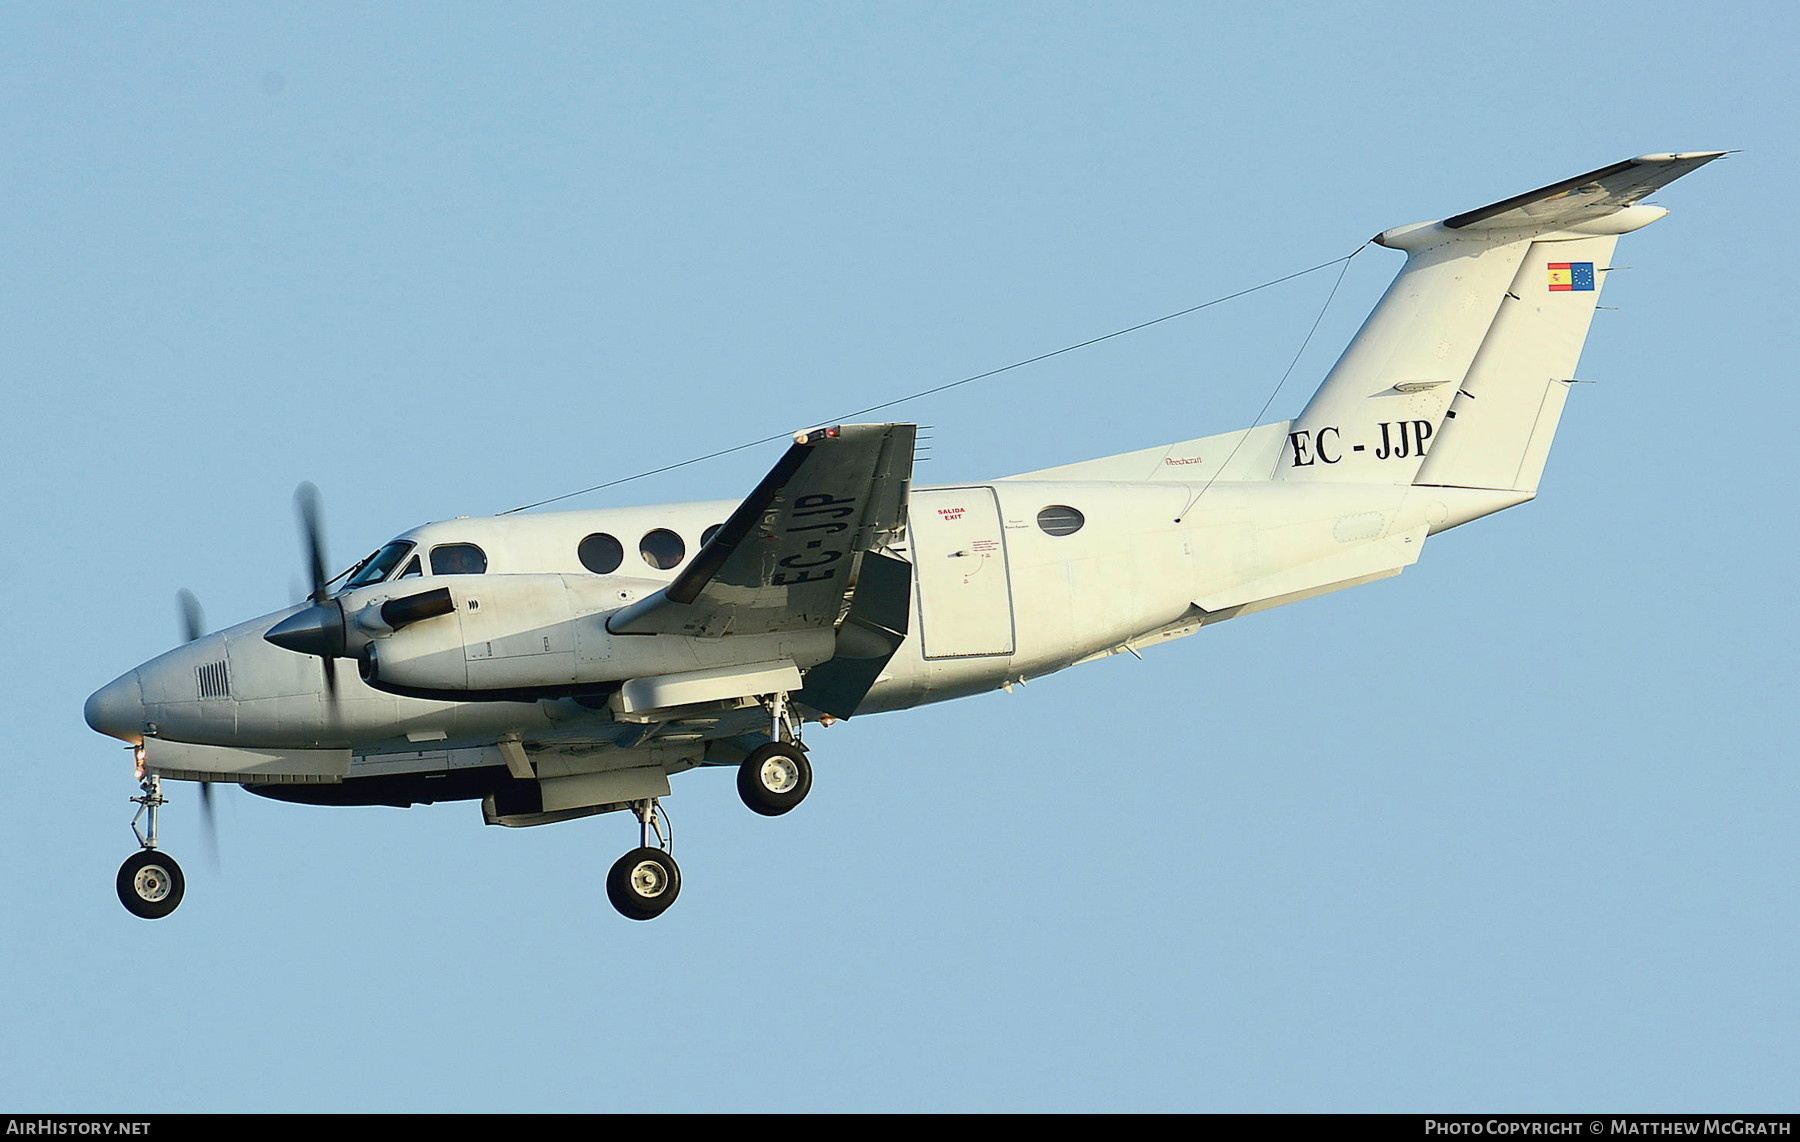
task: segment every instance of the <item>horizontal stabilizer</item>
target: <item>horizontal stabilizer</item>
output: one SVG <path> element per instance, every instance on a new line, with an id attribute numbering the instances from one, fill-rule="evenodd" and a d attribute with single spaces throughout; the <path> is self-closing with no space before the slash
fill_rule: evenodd
<path id="1" fill-rule="evenodd" d="M 1447 433 L 1447 423 L 1476 415 L 1469 400 L 1509 404 L 1504 416 L 1484 415 L 1478 462 L 1463 463 L 1453 479 L 1439 464 L 1429 483 L 1483 480 L 1477 485 L 1514 489 L 1535 487 L 1562 393 L 1545 394 L 1547 384 L 1567 381 L 1580 353 L 1615 238 L 1661 219 L 1666 210 L 1640 202 L 1651 192 L 1728 152 L 1642 155 L 1443 220 L 1396 227 L 1375 237 L 1377 244 L 1407 252 L 1407 263 L 1288 432 L 1288 450 L 1275 471 L 1278 481 L 1410 484 Z M 1532 386 L 1505 394 L 1490 384 L 1484 397 L 1469 385 L 1499 372 Z M 1467 454 L 1474 434 L 1458 423 L 1459 448 Z M 1483 354 L 1482 375 L 1470 378 L 1478 353 Z"/>
<path id="2" fill-rule="evenodd" d="M 1730 152 L 1727 151 L 1651 154 L 1622 161 L 1443 220 L 1443 227 L 1453 230 L 1490 230 L 1551 227 L 1559 229 L 1572 227 L 1612 214 L 1635 204 L 1661 187 Z"/>

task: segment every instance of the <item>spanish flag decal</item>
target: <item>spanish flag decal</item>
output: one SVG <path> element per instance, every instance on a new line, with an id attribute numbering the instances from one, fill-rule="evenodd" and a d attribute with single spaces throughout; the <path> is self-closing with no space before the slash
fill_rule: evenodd
<path id="1" fill-rule="evenodd" d="M 1548 288 L 1550 292 L 1595 291 L 1595 270 L 1592 262 L 1581 262 L 1577 263 L 1551 263 L 1547 264 L 1548 276 Z"/>

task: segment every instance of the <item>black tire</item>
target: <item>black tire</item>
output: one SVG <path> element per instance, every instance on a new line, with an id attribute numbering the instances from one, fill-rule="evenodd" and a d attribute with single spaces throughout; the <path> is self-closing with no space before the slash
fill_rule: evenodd
<path id="1" fill-rule="evenodd" d="M 755 749 L 740 765 L 737 784 L 740 797 L 751 810 L 765 816 L 780 816 L 798 806 L 811 790 L 813 780 L 811 767 L 803 751 L 789 744 L 772 742 Z"/>
<path id="2" fill-rule="evenodd" d="M 659 916 L 672 905 L 679 893 L 681 882 L 679 867 L 667 850 L 642 846 L 624 855 L 611 868 L 606 881 L 609 900 L 622 915 L 632 920 L 648 920 Z"/>
<path id="3" fill-rule="evenodd" d="M 154 919 L 165 917 L 174 911 L 183 898 L 185 883 L 182 871 L 175 861 L 160 851 L 145 849 L 128 858 L 119 869 L 116 880 L 117 893 L 121 902 L 128 911 L 141 918 Z"/>

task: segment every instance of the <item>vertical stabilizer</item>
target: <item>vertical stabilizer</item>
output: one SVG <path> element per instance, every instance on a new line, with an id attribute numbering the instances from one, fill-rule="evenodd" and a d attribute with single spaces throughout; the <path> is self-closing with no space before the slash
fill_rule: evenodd
<path id="1" fill-rule="evenodd" d="M 1377 242 L 1409 251 L 1407 263 L 1289 431 L 1289 446 L 1275 477 L 1282 480 L 1394 484 L 1411 482 L 1463 377 L 1467 374 L 1530 242 L 1493 234 L 1462 235 L 1435 223 L 1384 233 Z"/>
<path id="2" fill-rule="evenodd" d="M 1397 228 L 1377 236 L 1376 243 L 1408 252 L 1407 263 L 1290 429 L 1273 477 L 1277 480 L 1382 484 L 1420 483 L 1515 490 L 1535 490 L 1617 237 L 1653 222 L 1667 211 L 1640 203 L 1645 196 L 1725 152 L 1644 155 L 1446 219 Z"/>
<path id="3" fill-rule="evenodd" d="M 1467 375 L 1459 386 L 1427 456 L 1414 479 L 1419 484 L 1535 492 L 1610 267 L 1617 236 L 1605 236 L 1566 241 L 1533 242 Z"/>

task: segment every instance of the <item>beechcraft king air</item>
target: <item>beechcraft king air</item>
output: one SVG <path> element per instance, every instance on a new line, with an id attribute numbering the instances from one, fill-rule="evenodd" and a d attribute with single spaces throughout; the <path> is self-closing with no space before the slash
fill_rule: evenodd
<path id="1" fill-rule="evenodd" d="M 164 781 L 233 784 L 274 799 L 320 805 L 407 805 L 478 800 L 487 824 L 528 827 L 623 809 L 636 817 L 639 844 L 611 868 L 607 894 L 620 913 L 640 921 L 662 914 L 681 887 L 660 807 L 675 775 L 700 766 L 734 766 L 746 806 L 766 816 L 791 811 L 812 786 L 804 726 L 994 691 L 1081 663 L 1186 636 L 1218 622 L 1396 575 L 1416 561 L 1432 535 L 1533 499 L 1618 240 L 1667 213 L 1640 200 L 1724 152 L 1643 155 L 1454 217 L 1387 230 L 1374 241 L 1407 254 L 1399 274 L 1297 419 L 982 482 L 924 487 L 912 483 L 915 425 L 851 424 L 802 432 L 743 501 L 452 519 L 407 530 L 340 576 L 328 578 L 313 499 L 300 500 L 314 586 L 309 601 L 208 634 L 192 616 L 186 643 L 126 673 L 88 698 L 88 724 L 135 747 L 139 850 L 118 871 L 119 898 L 138 917 L 168 916 L 184 895 L 182 872 L 157 844 Z"/>

